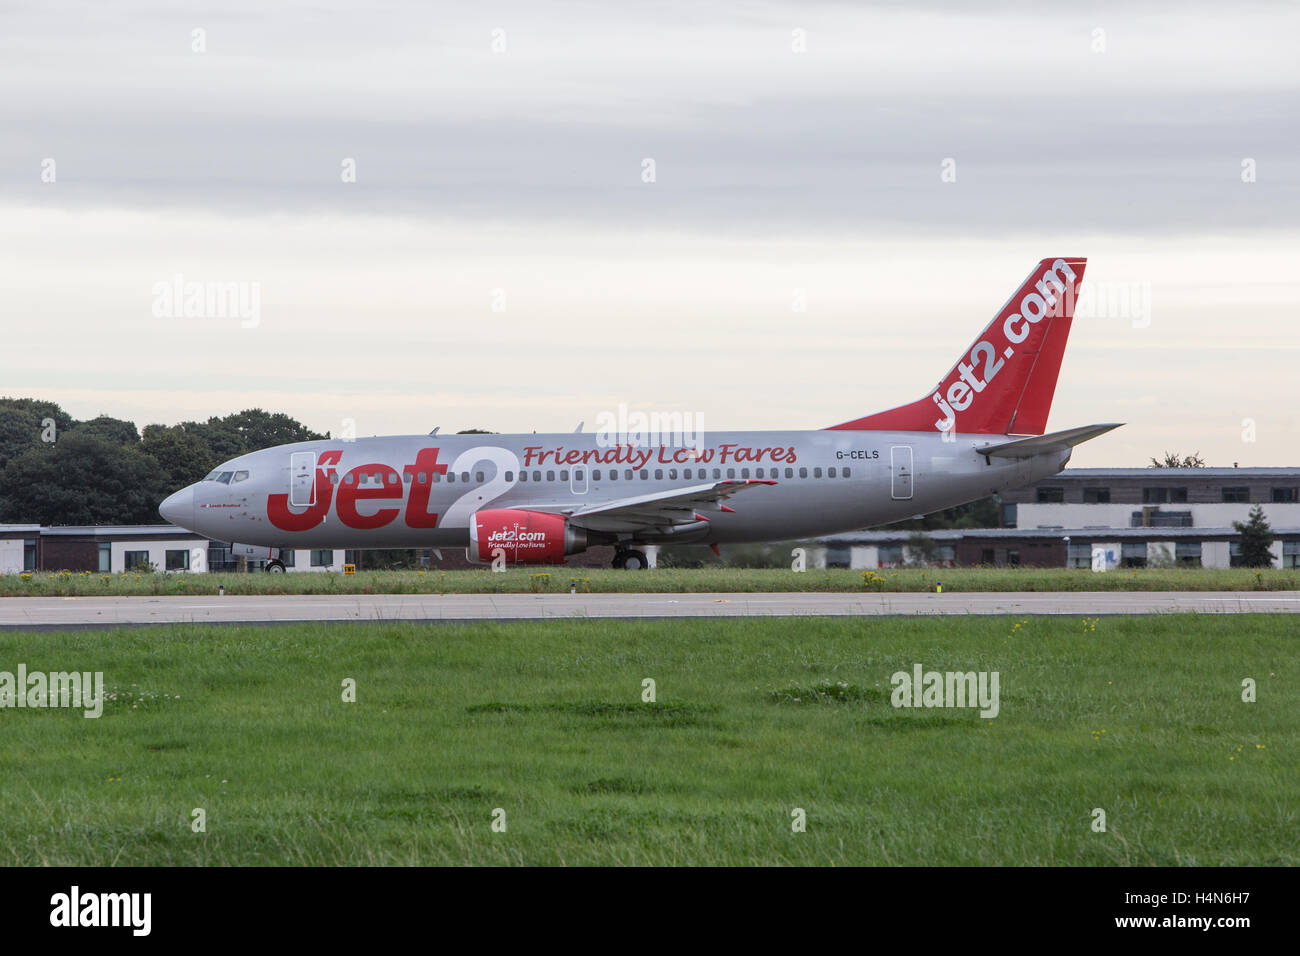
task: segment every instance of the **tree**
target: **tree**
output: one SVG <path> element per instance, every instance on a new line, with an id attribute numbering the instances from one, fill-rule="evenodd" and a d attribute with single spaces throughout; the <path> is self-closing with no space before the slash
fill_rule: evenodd
<path id="1" fill-rule="evenodd" d="M 923 530 L 916 530 L 909 535 L 906 545 L 907 564 L 915 566 L 928 566 L 933 562 L 937 544 L 934 539 Z"/>
<path id="2" fill-rule="evenodd" d="M 326 435 L 314 432 L 284 413 L 269 413 L 260 409 L 249 409 L 222 418 L 212 417 L 205 423 L 185 422 L 177 427 L 204 440 L 218 458 L 216 463 L 239 455 L 269 447 L 296 442 L 325 439 Z"/>
<path id="3" fill-rule="evenodd" d="M 1149 468 L 1201 468 L 1206 467 L 1206 463 L 1197 452 L 1181 458 L 1176 453 L 1165 451 L 1163 459 L 1151 458 Z"/>
<path id="4" fill-rule="evenodd" d="M 157 462 L 158 471 L 165 485 L 170 488 L 178 489 L 202 479 L 223 460 L 203 439 L 179 426 L 155 425 L 147 425 L 143 433 L 141 448 Z"/>
<path id="5" fill-rule="evenodd" d="M 161 524 L 156 506 L 173 489 L 162 486 L 156 461 L 137 447 L 117 444 L 73 429 L 54 444 L 31 448 L 9 461 L 0 474 L 0 521 L 38 523 L 48 525 L 108 524 Z"/>
<path id="6" fill-rule="evenodd" d="M 58 437 L 73 427 L 75 421 L 55 403 L 25 398 L 7 398 L 0 398 L 0 469 L 12 458 L 30 448 L 39 447 Z M 52 421 L 53 429 L 45 424 Z"/>
<path id="7" fill-rule="evenodd" d="M 140 436 L 134 423 L 105 415 L 101 415 L 96 418 L 75 423 L 72 427 L 78 434 L 93 436 L 111 442 L 124 445 L 136 445 L 140 440 Z"/>
<path id="8" fill-rule="evenodd" d="M 1233 522 L 1234 529 L 1241 535 L 1240 546 L 1240 565 L 1248 567 L 1272 567 L 1273 557 L 1270 549 L 1274 536 L 1263 512 L 1261 505 L 1257 503 L 1250 511 L 1246 522 Z"/>

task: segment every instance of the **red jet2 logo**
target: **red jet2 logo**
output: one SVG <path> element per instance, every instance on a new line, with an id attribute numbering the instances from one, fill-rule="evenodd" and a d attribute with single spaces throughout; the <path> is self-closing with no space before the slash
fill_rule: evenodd
<path id="1" fill-rule="evenodd" d="M 288 493 L 270 494 L 267 500 L 268 519 L 276 528 L 291 532 L 311 530 L 320 524 L 334 505 L 339 520 L 346 526 L 360 530 L 370 530 L 385 526 L 398 517 L 401 507 L 381 508 L 372 515 L 362 515 L 357 508 L 357 502 L 365 500 L 402 500 L 408 483 L 410 490 L 405 502 L 405 523 L 409 528 L 424 529 L 437 527 L 438 514 L 428 511 L 433 474 L 447 474 L 447 465 L 438 463 L 438 448 L 425 448 L 418 452 L 414 463 L 404 466 L 403 473 L 411 476 L 410 482 L 404 482 L 394 469 L 381 463 L 361 464 L 349 470 L 340 482 L 334 481 L 342 450 L 325 451 L 319 456 L 315 478 L 315 503 L 303 511 L 290 510 Z M 362 478 L 367 475 L 378 476 L 380 484 L 362 485 Z M 333 499 L 337 488 L 337 503 Z"/>
<path id="2" fill-rule="evenodd" d="M 957 414 L 971 407 L 977 395 L 983 391 L 1015 353 L 1015 346 L 1025 341 L 1034 325 L 1046 317 L 1063 314 L 1057 295 L 1072 295 L 1076 274 L 1064 260 L 1058 258 L 1035 284 L 1035 289 L 1021 297 L 1017 311 L 1007 316 L 1001 327 L 1007 344 L 1000 350 L 987 340 L 977 342 L 970 351 L 969 362 L 961 361 L 932 395 L 932 399 L 945 417 L 934 422 L 935 429 L 943 433 L 955 429 Z"/>

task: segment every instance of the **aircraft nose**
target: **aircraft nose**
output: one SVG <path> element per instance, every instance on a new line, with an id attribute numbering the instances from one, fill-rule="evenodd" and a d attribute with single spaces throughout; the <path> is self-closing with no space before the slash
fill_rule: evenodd
<path id="1" fill-rule="evenodd" d="M 194 489 L 191 485 L 171 495 L 162 502 L 159 507 L 159 512 L 164 519 L 175 525 L 189 529 L 194 525 Z"/>

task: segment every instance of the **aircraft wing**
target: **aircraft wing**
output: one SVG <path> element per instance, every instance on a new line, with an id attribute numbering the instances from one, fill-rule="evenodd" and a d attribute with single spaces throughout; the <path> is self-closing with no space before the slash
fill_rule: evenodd
<path id="1" fill-rule="evenodd" d="M 778 484 L 775 480 L 757 479 L 729 479 L 661 492 L 630 497 L 574 510 L 569 515 L 569 520 L 574 526 L 592 531 L 621 532 L 664 531 L 707 521 L 707 516 L 701 512 L 734 510 L 722 503 L 735 494 L 761 486 Z"/>

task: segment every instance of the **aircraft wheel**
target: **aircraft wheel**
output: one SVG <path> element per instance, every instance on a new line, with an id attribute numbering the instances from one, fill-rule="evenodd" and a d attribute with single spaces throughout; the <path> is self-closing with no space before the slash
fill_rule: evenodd
<path id="1" fill-rule="evenodd" d="M 648 563 L 644 553 L 637 550 L 617 551 L 612 565 L 617 569 L 632 570 L 641 570 L 648 567 Z"/>
<path id="2" fill-rule="evenodd" d="M 265 570 L 269 573 L 285 573 L 286 569 L 284 564 L 278 560 L 272 560 L 267 565 Z"/>

